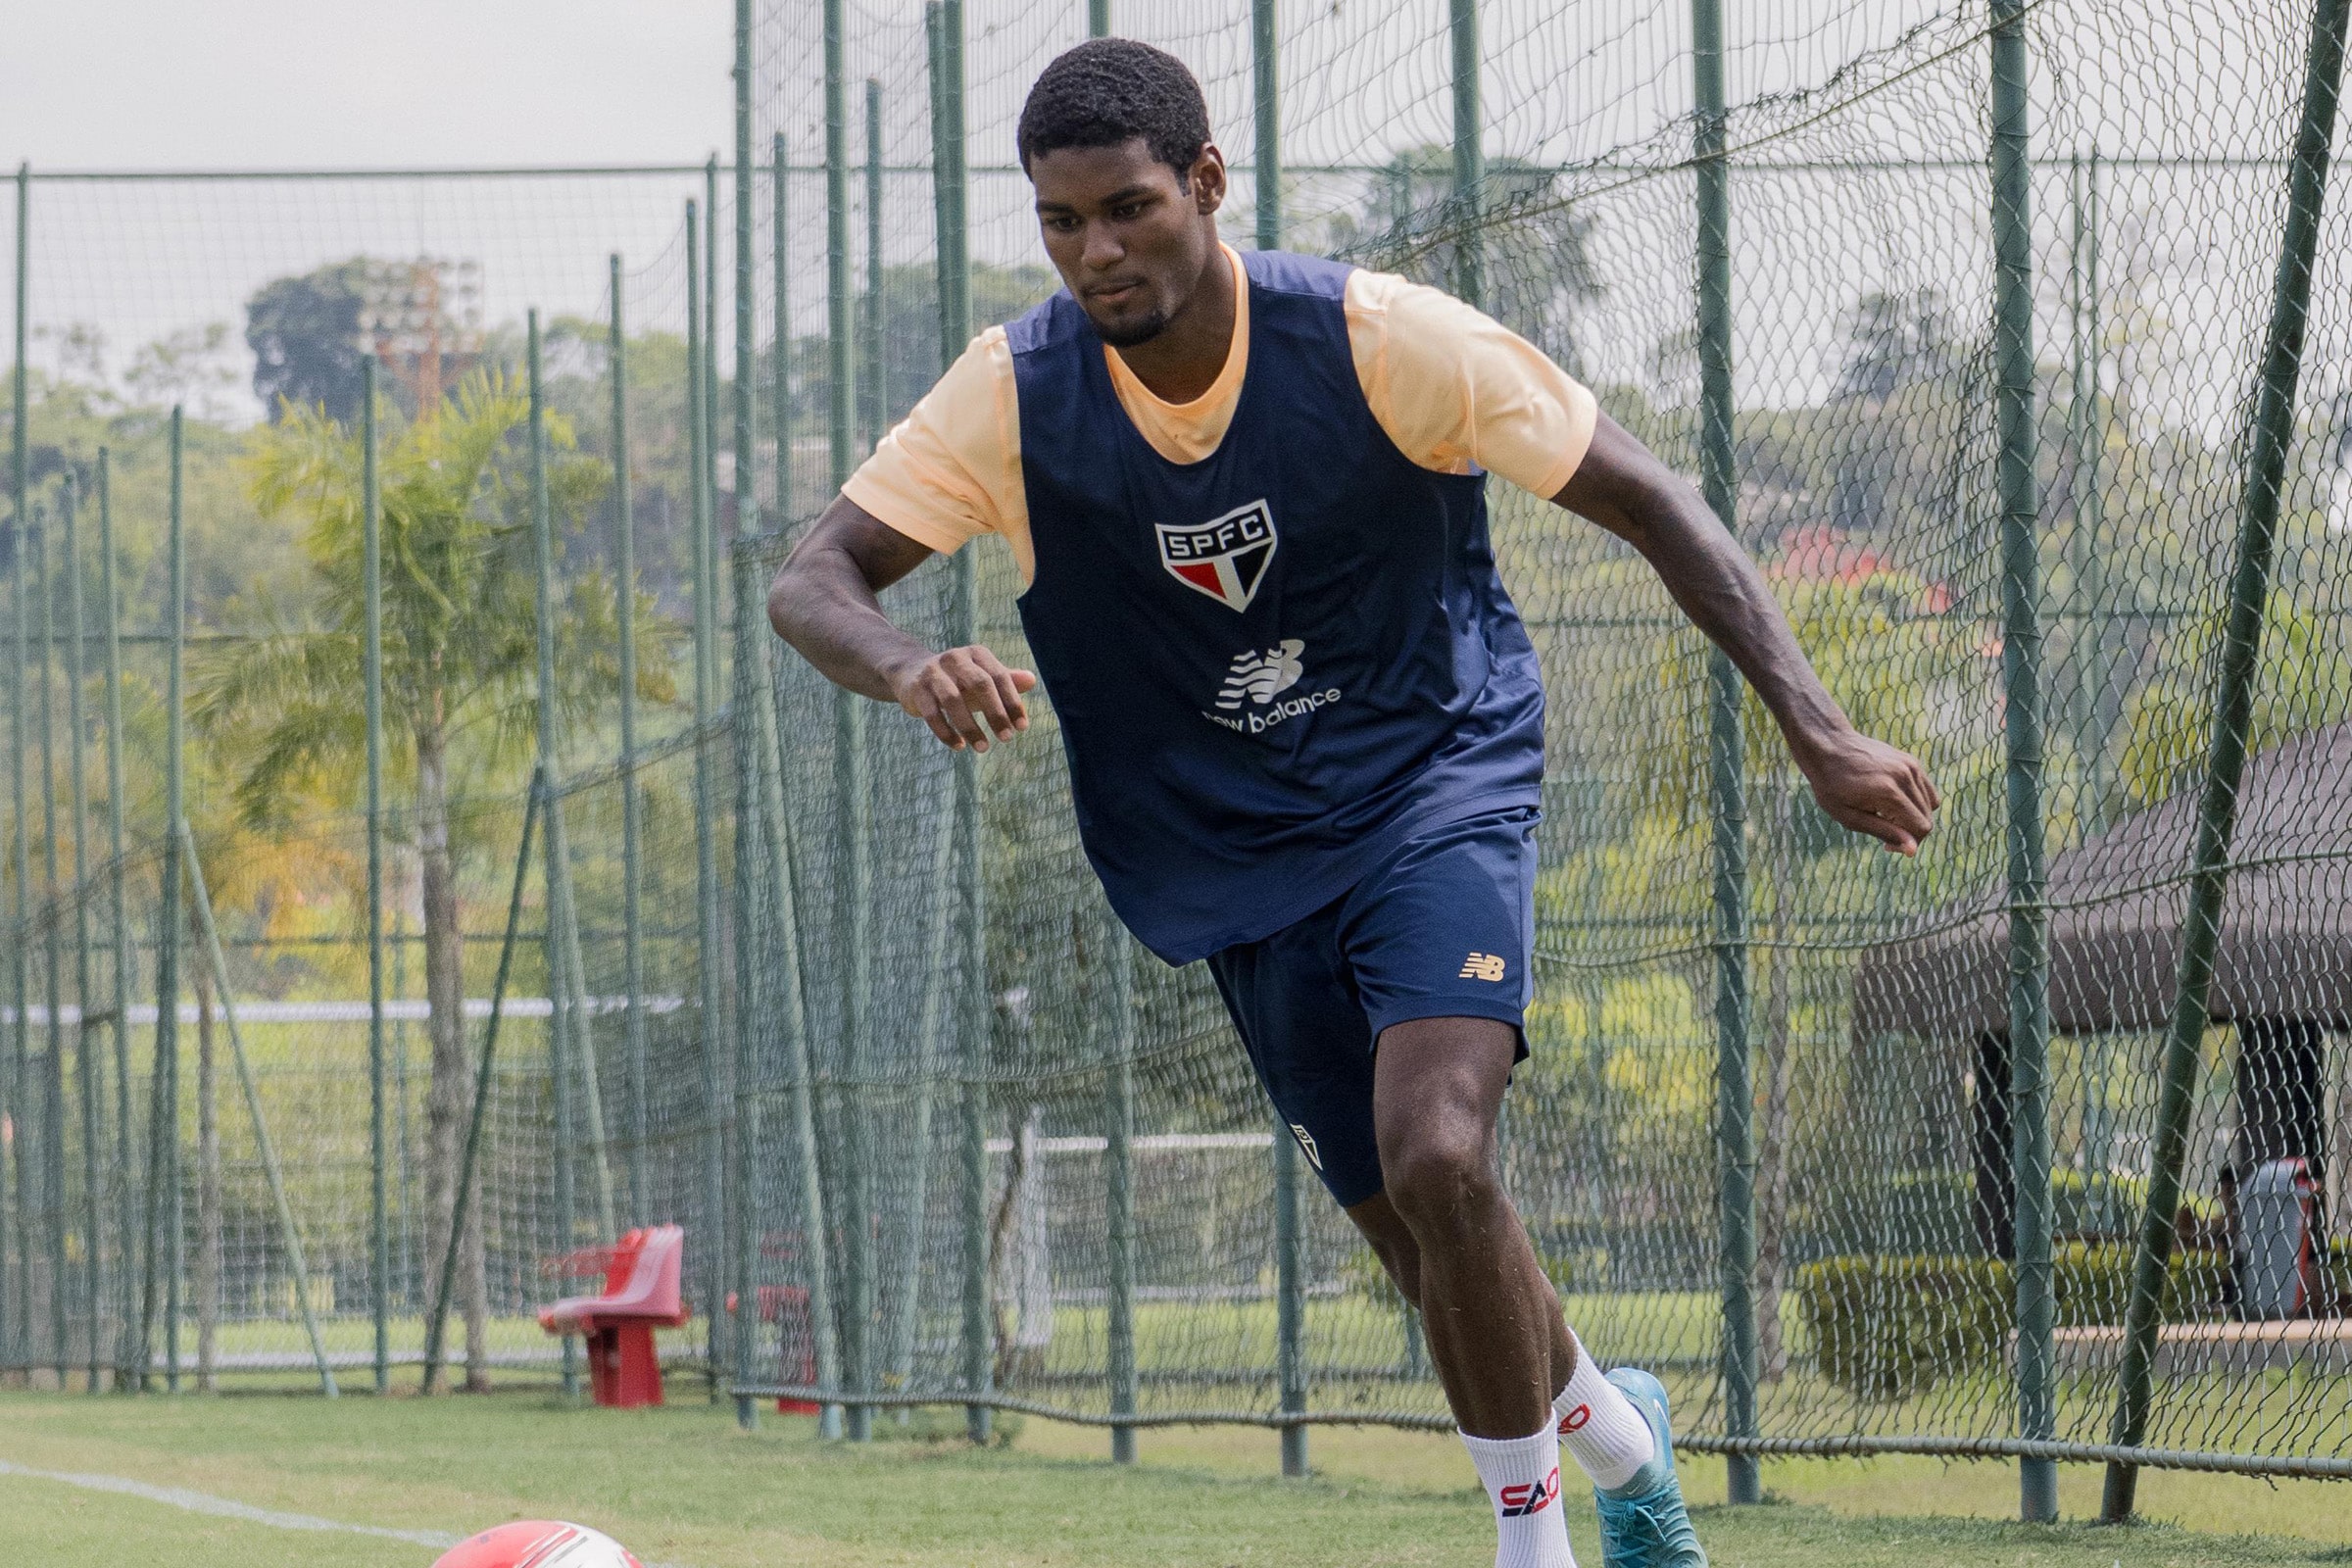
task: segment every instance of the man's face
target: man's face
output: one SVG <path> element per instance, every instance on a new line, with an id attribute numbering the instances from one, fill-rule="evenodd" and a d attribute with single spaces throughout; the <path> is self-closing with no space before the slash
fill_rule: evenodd
<path id="1" fill-rule="evenodd" d="M 1213 217 L 1224 195 L 1224 167 L 1214 145 L 1204 147 L 1183 187 L 1173 167 L 1153 159 L 1145 140 L 1137 137 L 1113 147 L 1056 149 L 1032 159 L 1029 169 L 1046 248 L 1065 284 L 1105 342 L 1119 348 L 1135 347 L 1158 335 L 1189 300 L 1216 247 Z"/>

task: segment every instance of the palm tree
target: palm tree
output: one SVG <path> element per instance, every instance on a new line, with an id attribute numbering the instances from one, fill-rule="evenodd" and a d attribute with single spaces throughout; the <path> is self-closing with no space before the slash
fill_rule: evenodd
<path id="1" fill-rule="evenodd" d="M 527 494 L 516 434 L 528 420 L 527 396 L 508 375 L 479 371 L 427 416 L 394 429 L 380 454 L 384 731 L 389 761 L 413 791 L 413 846 L 421 893 L 431 1060 L 426 1111 L 426 1257 L 442 1256 L 471 1088 L 465 1044 L 458 877 L 468 835 L 451 808 L 460 769 L 489 788 L 510 780 L 534 739 L 535 609 Z M 312 627 L 271 626 L 197 672 L 195 719 L 231 760 L 239 812 L 249 825 L 284 824 L 303 802 L 351 801 L 363 790 L 365 750 L 362 450 L 359 436 L 318 408 L 288 408 L 278 423 L 255 431 L 246 460 L 249 495 L 263 515 L 299 514 L 319 603 Z M 609 586 L 591 577 L 574 581 L 557 630 L 563 707 L 576 716 L 615 686 Z M 569 422 L 549 415 L 550 491 L 558 528 L 575 527 L 610 483 L 605 464 L 573 455 Z M 485 1387 L 487 1295 L 480 1225 L 469 1222 L 460 1267 L 469 1390 Z M 662 646 L 640 663 L 640 694 L 658 702 L 674 697 Z"/>

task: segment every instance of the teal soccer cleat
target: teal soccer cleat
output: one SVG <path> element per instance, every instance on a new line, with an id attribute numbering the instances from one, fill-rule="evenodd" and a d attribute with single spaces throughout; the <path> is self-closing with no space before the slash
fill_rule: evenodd
<path id="1" fill-rule="evenodd" d="M 1656 1446 L 1656 1455 L 1613 1494 L 1595 1490 L 1602 1544 L 1603 1568 L 1706 1568 L 1707 1560 L 1689 1518 L 1676 1470 L 1666 1396 L 1657 1379 L 1646 1371 L 1623 1366 L 1606 1374 L 1607 1381 L 1624 1393 L 1647 1421 Z"/>

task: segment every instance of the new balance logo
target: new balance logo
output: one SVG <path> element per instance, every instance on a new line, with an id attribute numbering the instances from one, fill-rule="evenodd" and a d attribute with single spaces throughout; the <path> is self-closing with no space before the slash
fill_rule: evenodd
<path id="1" fill-rule="evenodd" d="M 1506 1486 L 1497 1491 L 1498 1512 L 1502 1518 L 1522 1517 L 1540 1512 L 1557 1497 L 1559 1491 L 1559 1470 L 1555 1467 L 1544 1482 Z"/>
<path id="2" fill-rule="evenodd" d="M 1457 977 L 1496 983 L 1504 979 L 1507 961 L 1500 956 L 1470 952 Z"/>
<path id="3" fill-rule="evenodd" d="M 1317 1145 L 1310 1132 L 1302 1124 L 1291 1123 L 1290 1129 L 1312 1167 L 1319 1173 L 1323 1170 Z"/>
<path id="4" fill-rule="evenodd" d="M 1303 640 L 1292 638 L 1262 652 L 1249 650 L 1235 658 L 1215 704 L 1220 710 L 1239 710 L 1246 701 L 1261 706 L 1270 702 L 1274 696 L 1296 684 L 1302 676 Z"/>

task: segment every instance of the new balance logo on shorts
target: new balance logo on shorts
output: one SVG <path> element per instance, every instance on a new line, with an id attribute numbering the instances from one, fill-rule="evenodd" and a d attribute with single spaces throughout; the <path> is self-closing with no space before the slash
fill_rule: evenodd
<path id="1" fill-rule="evenodd" d="M 1474 952 L 1470 953 L 1457 978 L 1475 979 L 1497 984 L 1505 977 L 1506 961 L 1501 956 Z"/>
<path id="2" fill-rule="evenodd" d="M 1555 1467 L 1544 1482 L 1504 1486 L 1497 1491 L 1498 1511 L 1501 1517 L 1508 1518 L 1527 1516 L 1540 1512 L 1557 1497 L 1559 1491 L 1559 1470 Z"/>

